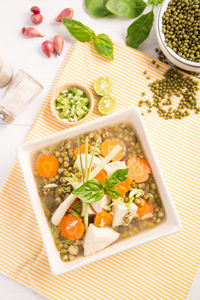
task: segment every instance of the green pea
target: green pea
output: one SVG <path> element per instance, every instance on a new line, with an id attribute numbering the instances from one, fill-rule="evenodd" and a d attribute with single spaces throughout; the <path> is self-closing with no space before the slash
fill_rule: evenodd
<path id="1" fill-rule="evenodd" d="M 69 165 L 68 161 L 64 161 L 63 166 L 65 168 L 67 168 Z"/>
<path id="2" fill-rule="evenodd" d="M 60 152 L 58 151 L 56 151 L 55 154 L 56 157 L 59 157 L 60 156 Z"/>
<path id="3" fill-rule="evenodd" d="M 64 248 L 60 250 L 61 255 L 62 254 L 66 254 L 67 253 L 67 249 L 64 249 Z"/>

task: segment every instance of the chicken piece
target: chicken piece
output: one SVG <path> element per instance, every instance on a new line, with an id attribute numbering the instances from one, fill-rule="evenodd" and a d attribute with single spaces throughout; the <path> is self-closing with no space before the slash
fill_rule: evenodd
<path id="1" fill-rule="evenodd" d="M 96 213 L 100 213 L 104 207 L 108 205 L 110 202 L 111 201 L 108 195 L 104 195 L 104 196 L 100 201 L 92 203 L 91 205 L 93 209 L 94 209 Z"/>
<path id="2" fill-rule="evenodd" d="M 90 204 L 88 206 L 88 216 L 91 216 L 96 214 L 94 210 L 92 208 Z M 81 216 L 84 216 L 84 206 L 82 202 L 82 207 Z"/>
<path id="3" fill-rule="evenodd" d="M 120 234 L 112 229 L 112 228 L 107 227 L 101 228 L 94 226 L 96 225 L 90 224 L 85 235 L 83 246 L 84 246 L 84 256 L 88 256 L 93 254 L 103 249 L 111 244 L 119 238 Z"/>
<path id="4" fill-rule="evenodd" d="M 130 207 L 126 207 L 128 206 L 124 203 L 119 203 L 121 204 L 114 204 L 112 208 L 113 216 L 112 228 L 113 227 L 114 227 L 122 225 L 128 225 L 136 214 L 137 212 L 138 206 L 133 203 L 130 204 Z"/>
<path id="5" fill-rule="evenodd" d="M 109 163 L 103 168 L 106 170 L 108 177 L 110 177 L 113 173 L 119 169 L 124 169 L 126 168 L 126 164 L 125 161 L 116 161 Z"/>
<path id="6" fill-rule="evenodd" d="M 96 156 L 95 157 L 94 155 L 93 160 L 92 166 L 95 167 L 101 163 L 101 159 Z M 78 154 L 75 162 L 75 163 L 78 167 L 79 169 L 81 168 L 80 163 L 80 157 Z M 81 157 L 82 159 L 83 169 L 85 169 L 85 154 L 82 154 Z M 87 158 L 88 168 L 89 168 L 90 163 L 92 156 L 93 155 L 88 154 Z"/>

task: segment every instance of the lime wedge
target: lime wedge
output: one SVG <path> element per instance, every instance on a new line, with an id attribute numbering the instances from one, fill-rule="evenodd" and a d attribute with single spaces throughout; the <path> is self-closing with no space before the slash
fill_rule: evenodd
<path id="1" fill-rule="evenodd" d="M 116 106 L 116 99 L 112 96 L 109 95 L 102 97 L 99 102 L 98 104 L 98 108 L 99 112 L 105 115 L 107 115 L 113 112 Z"/>
<path id="2" fill-rule="evenodd" d="M 99 77 L 94 83 L 94 89 L 97 94 L 101 96 L 104 96 L 110 94 L 110 93 L 112 89 L 112 82 L 109 77 L 103 76 L 101 77 Z"/>

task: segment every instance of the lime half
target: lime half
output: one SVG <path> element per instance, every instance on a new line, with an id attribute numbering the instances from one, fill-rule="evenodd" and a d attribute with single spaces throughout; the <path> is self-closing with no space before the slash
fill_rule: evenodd
<path id="1" fill-rule="evenodd" d="M 101 77 L 99 77 L 94 83 L 94 89 L 97 94 L 101 96 L 104 96 L 110 94 L 110 93 L 112 89 L 112 82 L 109 77 L 103 76 Z"/>
<path id="2" fill-rule="evenodd" d="M 98 104 L 98 108 L 99 112 L 105 115 L 107 115 L 113 112 L 116 106 L 116 99 L 112 96 L 109 95 L 102 97 L 99 102 Z"/>

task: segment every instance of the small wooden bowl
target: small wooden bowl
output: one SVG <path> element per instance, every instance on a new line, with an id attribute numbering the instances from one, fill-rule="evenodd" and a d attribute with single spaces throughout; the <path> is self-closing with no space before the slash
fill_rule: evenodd
<path id="1" fill-rule="evenodd" d="M 84 85 L 80 83 L 76 82 L 67 82 L 63 85 L 58 87 L 55 91 L 51 99 L 51 103 L 50 104 L 52 113 L 57 120 L 66 125 L 77 125 L 79 124 L 89 116 L 93 110 L 94 106 L 94 99 L 92 94 L 88 88 Z M 70 121 L 66 119 L 63 119 L 59 117 L 59 114 L 56 108 L 56 100 L 62 91 L 69 89 L 70 88 L 76 88 L 80 89 L 84 92 L 86 96 L 89 100 L 90 104 L 89 106 L 89 110 L 86 116 L 81 119 L 82 120 L 76 121 Z"/>

